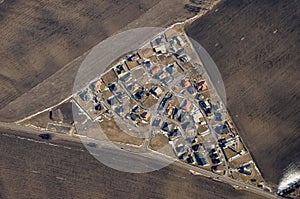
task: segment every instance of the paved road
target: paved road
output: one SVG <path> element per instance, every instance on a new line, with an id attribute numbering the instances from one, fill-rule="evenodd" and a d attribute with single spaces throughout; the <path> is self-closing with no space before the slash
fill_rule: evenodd
<path id="1" fill-rule="evenodd" d="M 279 197 L 263 190 L 257 187 L 253 186 L 222 176 L 215 174 L 211 172 L 191 165 L 176 160 L 172 163 L 179 167 L 199 173 L 199 174 L 221 182 L 240 187 L 240 188 L 259 195 L 269 198 L 279 198 Z M 41 133 L 51 133 L 55 139 L 60 139 L 69 141 L 74 142 L 81 142 L 79 138 L 69 137 L 71 136 L 66 135 L 53 133 L 36 129 L 31 127 L 27 127 L 9 123 L 0 122 L 0 128 L 12 130 L 20 132 L 24 132 L 38 135 Z M 128 155 L 128 159 L 139 161 L 139 160 L 143 160 L 143 165 L 148 166 L 160 164 L 170 163 L 171 159 L 159 153 L 154 152 L 152 153 L 134 153 L 134 155 Z M 119 152 L 112 150 L 110 145 L 101 145 L 101 152 L 106 151 L 108 156 L 112 157 L 116 157 L 120 156 Z M 119 144 L 115 145 L 123 149 L 126 147 L 126 151 L 131 151 L 136 152 L 137 148 L 129 146 L 124 146 Z M 97 152 L 98 148 L 95 148 L 94 151 L 95 154 L 92 154 L 97 158 L 98 153 Z M 157 164 L 152 160 L 154 159 L 156 160 Z M 129 153 L 123 153 L 126 154 L 131 154 Z"/>

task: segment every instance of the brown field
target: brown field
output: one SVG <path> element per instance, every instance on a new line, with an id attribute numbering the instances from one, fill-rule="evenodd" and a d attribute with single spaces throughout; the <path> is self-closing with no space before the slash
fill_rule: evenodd
<path id="1" fill-rule="evenodd" d="M 151 150 L 158 151 L 164 147 L 168 145 L 169 145 L 169 141 L 167 137 L 165 135 L 161 134 L 157 134 L 152 138 L 151 138 L 149 143 L 149 147 Z"/>
<path id="2" fill-rule="evenodd" d="M 50 141 L 60 146 L 54 146 L 16 138 L 15 135 L 21 135 L 17 132 L 11 132 L 0 130 L 0 149 L 1 153 L 0 170 L 0 198 L 89 198 L 175 198 L 226 198 L 230 199 L 234 198 L 245 199 L 262 198 L 256 195 L 243 191 L 234 190 L 231 186 L 222 183 L 216 182 L 200 176 L 192 176 L 188 171 L 172 165 L 166 168 L 151 173 L 139 174 L 126 173 L 117 171 L 105 166 L 92 157 L 84 148 L 80 143 L 73 143 L 65 141 Z M 29 137 L 37 139 L 34 135 L 29 135 L 22 133 L 21 136 Z M 71 149 L 62 148 L 62 145 L 71 147 Z M 9 133 L 12 137 L 4 136 L 5 133 Z"/>
<path id="3" fill-rule="evenodd" d="M 31 0 L 26 2 L 16 1 L 6 1 L 1 5 L 1 50 L 1 84 L 5 92 L 1 92 L 2 107 L 7 103 L 24 93 L 58 70 L 63 66 L 89 49 L 98 42 L 104 39 L 141 15 L 160 1 L 159 0 L 151 1 L 140 0 L 134 4 L 130 1 L 109 1 L 105 0 L 98 2 L 92 0 L 84 1 L 60 1 L 56 0 L 48 1 L 43 1 Z"/>
<path id="4" fill-rule="evenodd" d="M 101 121 L 100 126 L 103 130 L 108 139 L 113 142 L 123 143 L 130 144 L 134 145 L 139 146 L 143 144 L 144 140 L 143 138 L 135 137 L 134 134 L 127 133 L 128 131 L 126 133 L 126 126 L 117 125 L 118 120 L 114 119 L 109 120 L 104 118 L 102 122 Z M 97 137 L 94 138 L 97 139 Z"/>
<path id="5" fill-rule="evenodd" d="M 187 29 L 189 35 L 200 43 L 210 54 L 218 66 L 224 80 L 227 96 L 229 109 L 242 137 L 245 141 L 267 182 L 278 184 L 283 170 L 292 162 L 300 161 L 300 153 L 299 149 L 300 141 L 299 133 L 300 127 L 300 93 L 299 48 L 300 44 L 299 39 L 300 28 L 299 24 L 300 14 L 300 1 L 296 0 L 281 1 L 277 0 L 226 0 L 221 3 L 212 11 L 191 25 Z"/>
<path id="6" fill-rule="evenodd" d="M 19 1 L 5 0 L 0 6 L 0 58 L 1 62 L 0 77 L 1 92 L 0 97 L 0 120 L 5 121 L 14 121 L 57 103 L 72 94 L 73 82 L 78 68 L 84 57 L 84 53 L 103 40 L 115 33 L 127 29 L 148 26 L 164 27 L 179 20 L 183 20 L 193 15 L 184 8 L 184 4 L 189 1 L 173 0 L 138 0 L 133 2 L 129 0 L 103 0 L 99 1 L 93 0 L 82 1 L 58 0 L 37 0 Z M 28 106 L 23 106 L 25 101 Z"/>

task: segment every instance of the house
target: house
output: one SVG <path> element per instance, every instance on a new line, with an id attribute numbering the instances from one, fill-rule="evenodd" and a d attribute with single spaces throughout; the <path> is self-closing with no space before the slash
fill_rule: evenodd
<path id="1" fill-rule="evenodd" d="M 156 127 L 160 126 L 161 121 L 162 120 L 157 118 L 153 121 L 152 126 L 156 126 Z"/>
<path id="2" fill-rule="evenodd" d="M 203 116 L 201 112 L 199 112 L 201 111 L 197 109 L 197 110 L 192 113 L 192 116 L 195 123 L 199 124 L 201 122 L 201 118 L 203 118 Z"/>
<path id="3" fill-rule="evenodd" d="M 105 86 L 102 80 L 101 79 L 97 80 L 97 81 L 92 83 L 91 86 L 92 88 L 90 89 L 94 90 L 94 92 L 98 93 L 102 91 L 103 89 L 104 91 Z"/>
<path id="4" fill-rule="evenodd" d="M 135 113 L 141 108 L 137 105 L 133 106 L 133 108 L 131 110 L 131 112 Z"/>
<path id="5" fill-rule="evenodd" d="M 172 109 L 172 105 L 170 104 L 169 103 L 166 109 L 166 114 L 169 116 L 167 117 L 171 117 L 173 110 Z"/>
<path id="6" fill-rule="evenodd" d="M 207 116 L 211 113 L 211 105 L 209 100 L 207 99 L 208 100 L 199 101 L 199 105 L 203 111 L 204 111 Z"/>
<path id="7" fill-rule="evenodd" d="M 136 100 L 142 100 L 145 96 L 146 94 L 147 96 L 147 93 L 143 87 L 139 89 L 138 89 L 133 95 Z"/>
<path id="8" fill-rule="evenodd" d="M 203 94 L 197 93 L 195 97 L 195 99 L 199 100 L 203 100 L 205 98 Z"/>
<path id="9" fill-rule="evenodd" d="M 162 53 L 166 53 L 167 51 L 167 50 L 165 45 L 166 41 L 163 35 L 160 35 L 160 36 L 156 38 L 150 42 L 152 47 L 154 51 L 155 52 L 160 54 Z"/>
<path id="10" fill-rule="evenodd" d="M 192 147 L 193 152 L 194 151 L 198 151 L 200 145 L 198 144 L 193 144 Z"/>
<path id="11" fill-rule="evenodd" d="M 118 78 L 122 77 L 128 70 L 128 69 L 125 63 L 121 64 L 120 64 L 114 67 L 113 69 Z"/>
<path id="12" fill-rule="evenodd" d="M 181 60 L 179 61 L 185 62 L 189 62 L 191 59 L 192 58 L 185 54 L 177 57 Z"/>
<path id="13" fill-rule="evenodd" d="M 151 74 L 153 75 L 157 74 L 160 70 L 160 66 L 157 65 L 153 67 L 150 71 Z"/>
<path id="14" fill-rule="evenodd" d="M 83 101 L 90 101 L 92 98 L 90 94 L 87 89 L 83 91 L 79 94 L 80 99 Z"/>
<path id="15" fill-rule="evenodd" d="M 192 164 L 196 161 L 194 159 L 192 155 L 193 154 L 189 154 L 186 160 L 188 162 L 186 163 Z"/>
<path id="16" fill-rule="evenodd" d="M 177 116 L 178 115 L 177 121 L 178 120 L 180 122 L 184 122 L 186 114 L 186 112 L 180 109 L 178 112 Z"/>
<path id="17" fill-rule="evenodd" d="M 137 61 L 141 58 L 138 53 L 133 53 L 125 58 L 129 61 Z"/>
<path id="18" fill-rule="evenodd" d="M 119 102 L 115 96 L 112 96 L 107 99 L 107 103 L 112 106 L 115 105 L 119 104 Z"/>
<path id="19" fill-rule="evenodd" d="M 140 114 L 141 118 L 147 121 L 150 119 L 150 115 L 151 117 L 150 111 L 144 111 L 141 115 Z"/>
<path id="20" fill-rule="evenodd" d="M 182 100 L 182 101 L 179 107 L 184 110 L 188 112 L 192 111 L 191 110 L 191 106 L 192 104 L 189 100 L 186 99 Z"/>
<path id="21" fill-rule="evenodd" d="M 162 80 L 161 80 L 164 85 L 167 86 L 173 81 L 173 78 L 169 76 L 164 77 Z"/>
<path id="22" fill-rule="evenodd" d="M 153 65 L 149 59 L 148 59 L 144 61 L 143 64 L 146 68 L 151 68 Z"/>
<path id="23" fill-rule="evenodd" d="M 183 154 L 185 154 L 188 152 L 188 147 L 185 145 L 187 144 L 183 137 L 178 137 L 177 139 L 173 140 L 172 146 L 174 151 L 178 158 L 182 159 L 186 159 L 188 157 L 185 155 L 184 156 L 183 158 Z"/>
<path id="24" fill-rule="evenodd" d="M 154 52 L 161 54 L 163 54 L 167 53 L 167 49 L 165 45 L 163 43 L 162 45 L 154 47 L 153 50 L 154 48 Z"/>
<path id="25" fill-rule="evenodd" d="M 177 72 L 177 70 L 174 64 L 170 64 L 165 67 L 166 72 L 167 72 L 171 75 Z"/>
<path id="26" fill-rule="evenodd" d="M 247 163 L 238 168 L 238 170 L 239 172 L 244 174 L 247 175 L 251 175 L 252 173 L 251 164 L 249 163 Z"/>
<path id="27" fill-rule="evenodd" d="M 172 36 L 170 40 L 170 43 L 172 51 L 176 52 L 177 51 L 183 47 L 185 43 L 184 42 L 180 36 Z"/>
<path id="28" fill-rule="evenodd" d="M 159 111 L 163 109 L 167 101 L 172 99 L 173 95 L 172 93 L 167 93 L 160 103 L 157 110 Z"/>
<path id="29" fill-rule="evenodd" d="M 159 97 L 162 92 L 162 89 L 160 87 L 156 86 L 152 86 L 150 90 L 149 91 L 149 92 L 157 97 Z"/>
<path id="30" fill-rule="evenodd" d="M 163 98 L 159 105 L 157 109 L 159 111 L 163 109 L 167 101 L 168 100 L 164 98 L 164 100 Z"/>
<path id="31" fill-rule="evenodd" d="M 161 130 L 165 131 L 166 132 L 170 132 L 171 130 L 171 124 L 167 123 L 169 122 L 164 122 L 162 125 Z"/>
<path id="32" fill-rule="evenodd" d="M 131 73 L 128 72 L 124 74 L 120 77 L 119 77 L 121 81 L 125 82 L 129 82 L 132 78 L 132 77 Z"/>
<path id="33" fill-rule="evenodd" d="M 207 84 L 207 82 L 203 80 L 201 81 L 195 80 L 194 85 L 195 89 L 199 92 L 199 91 L 203 91 L 208 89 Z"/>
<path id="34" fill-rule="evenodd" d="M 191 95 L 194 95 L 195 94 L 195 90 L 194 90 L 193 86 L 189 86 L 186 88 L 187 92 Z"/>
<path id="35" fill-rule="evenodd" d="M 203 166 L 208 166 L 209 164 L 208 160 L 206 156 L 207 155 L 201 154 L 203 153 L 194 152 L 194 156 L 198 165 Z"/>
<path id="36" fill-rule="evenodd" d="M 108 87 L 111 92 L 116 91 L 117 91 L 117 85 L 114 83 L 110 83 L 109 82 Z"/>
<path id="37" fill-rule="evenodd" d="M 210 150 L 209 155 L 213 164 L 217 165 L 221 163 L 221 161 L 217 151 L 214 147 L 213 149 Z"/>
<path id="38" fill-rule="evenodd" d="M 129 115 L 132 121 L 137 121 L 139 119 L 139 115 L 138 115 L 134 113 L 130 113 Z"/>
<path id="39" fill-rule="evenodd" d="M 186 88 L 190 86 L 191 86 L 191 82 L 190 82 L 189 78 L 185 77 L 181 82 L 181 86 L 184 88 Z"/>
<path id="40" fill-rule="evenodd" d="M 121 105 L 117 107 L 113 110 L 118 114 L 121 115 L 123 112 L 124 114 L 124 107 Z"/>

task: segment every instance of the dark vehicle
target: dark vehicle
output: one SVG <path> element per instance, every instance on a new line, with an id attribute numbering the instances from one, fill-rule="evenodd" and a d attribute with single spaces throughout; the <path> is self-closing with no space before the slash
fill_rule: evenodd
<path id="1" fill-rule="evenodd" d="M 50 140 L 52 138 L 51 134 L 47 133 L 43 134 L 40 134 L 39 137 L 46 140 Z"/>
<path id="2" fill-rule="evenodd" d="M 88 148 L 89 147 L 96 148 L 97 146 L 97 144 L 95 143 L 89 142 L 91 143 L 87 143 Z"/>

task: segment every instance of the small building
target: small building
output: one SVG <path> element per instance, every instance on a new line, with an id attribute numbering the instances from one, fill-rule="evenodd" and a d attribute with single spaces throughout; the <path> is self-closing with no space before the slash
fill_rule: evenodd
<path id="1" fill-rule="evenodd" d="M 197 110 L 192 113 L 192 116 L 195 123 L 199 124 L 201 121 L 201 120 L 203 117 L 202 112 L 201 114 L 200 110 L 197 109 Z"/>
<path id="2" fill-rule="evenodd" d="M 191 86 L 191 82 L 190 82 L 189 78 L 185 77 L 181 82 L 181 86 L 184 88 L 186 88 L 190 86 Z"/>
<path id="3" fill-rule="evenodd" d="M 192 111 L 191 110 L 192 103 L 190 102 L 192 101 L 190 101 L 186 99 L 183 99 L 185 100 L 181 100 L 183 101 L 181 102 L 179 107 L 184 110 L 188 112 Z"/>
<path id="4" fill-rule="evenodd" d="M 141 58 L 138 53 L 133 53 L 125 58 L 128 59 L 126 60 L 133 62 L 134 61 L 138 61 L 140 58 L 141 60 Z"/>
<path id="5" fill-rule="evenodd" d="M 167 123 L 169 122 L 164 122 L 162 125 L 161 130 L 165 131 L 166 132 L 170 132 L 171 130 L 171 124 Z"/>
<path id="6" fill-rule="evenodd" d="M 128 69 L 125 63 L 121 63 L 123 64 L 120 64 L 114 67 L 113 69 L 118 78 L 122 77 L 128 70 Z"/>
<path id="7" fill-rule="evenodd" d="M 126 83 L 130 82 L 131 79 L 132 81 L 132 77 L 131 73 L 128 72 L 124 74 L 120 77 L 120 79 L 122 82 L 126 82 Z"/>
<path id="8" fill-rule="evenodd" d="M 119 104 L 119 102 L 115 96 L 112 96 L 107 99 L 107 103 L 112 106 Z"/>
<path id="9" fill-rule="evenodd" d="M 105 89 L 105 85 L 102 80 L 103 79 L 100 79 L 90 84 L 90 86 L 91 90 L 92 90 L 97 93 L 98 93 Z"/>
<path id="10" fill-rule="evenodd" d="M 162 89 L 160 87 L 156 86 L 152 86 L 150 90 L 149 91 L 149 92 L 157 97 L 159 97 L 161 95 L 162 91 Z"/>
<path id="11" fill-rule="evenodd" d="M 181 109 L 179 110 L 177 116 L 178 114 L 177 120 L 180 122 L 184 122 L 185 120 L 186 112 L 183 110 Z"/>
<path id="12" fill-rule="evenodd" d="M 135 99 L 139 101 L 144 99 L 144 98 L 147 94 L 147 93 L 143 87 L 139 89 L 133 94 L 133 95 Z"/>
<path id="13" fill-rule="evenodd" d="M 155 118 L 152 124 L 152 126 L 158 127 L 159 125 L 160 127 L 161 119 L 156 118 L 156 120 Z"/>
<path id="14" fill-rule="evenodd" d="M 143 64 L 146 68 L 151 68 L 153 65 L 151 61 L 151 60 L 148 59 L 144 61 Z"/>
<path id="15" fill-rule="evenodd" d="M 203 91 L 208 89 L 207 84 L 207 82 L 203 80 L 201 81 L 196 80 L 194 84 L 195 89 L 199 92 L 199 91 Z"/>
<path id="16" fill-rule="evenodd" d="M 150 117 L 151 116 L 150 111 L 144 111 L 144 112 L 140 114 L 142 115 L 140 115 L 143 120 L 148 121 L 149 121 Z"/>
<path id="17" fill-rule="evenodd" d="M 251 164 L 249 163 L 247 163 L 238 168 L 238 170 L 239 172 L 244 174 L 247 175 L 251 175 L 252 173 Z"/>
<path id="18" fill-rule="evenodd" d="M 153 51 L 160 54 L 164 54 L 167 53 L 167 49 L 165 45 L 163 44 L 159 46 L 152 48 L 155 50 Z"/>
<path id="19" fill-rule="evenodd" d="M 157 74 L 160 70 L 161 69 L 159 65 L 157 65 L 153 67 L 150 71 L 151 74 L 153 75 Z"/>
<path id="20" fill-rule="evenodd" d="M 203 154 L 198 152 L 194 152 L 194 156 L 198 165 L 203 166 L 208 166 L 209 164 L 208 160 L 206 156 L 206 155 Z"/>
<path id="21" fill-rule="evenodd" d="M 165 45 L 166 41 L 163 35 L 162 35 L 158 36 L 158 37 L 154 39 L 150 42 L 152 47 L 154 51 L 155 52 L 160 54 L 162 53 L 166 53 L 167 51 L 167 49 Z"/>
<path id="22" fill-rule="evenodd" d="M 137 121 L 139 119 L 139 115 L 138 115 L 134 113 L 130 113 L 129 115 L 132 121 Z"/>

